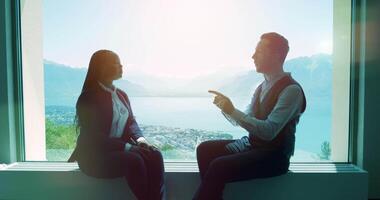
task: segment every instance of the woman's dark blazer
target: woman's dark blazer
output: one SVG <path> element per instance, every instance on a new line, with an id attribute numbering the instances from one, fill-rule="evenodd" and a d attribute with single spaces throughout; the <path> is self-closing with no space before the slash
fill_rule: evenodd
<path id="1" fill-rule="evenodd" d="M 132 112 L 128 96 L 121 90 L 117 89 L 117 94 L 129 111 L 129 116 L 121 138 L 110 138 L 110 132 L 112 123 L 113 107 L 111 94 L 103 89 L 98 84 L 95 88 L 82 92 L 78 99 L 76 107 L 77 111 L 79 130 L 80 133 L 77 140 L 77 145 L 68 162 L 91 160 L 95 159 L 103 153 L 106 153 L 112 151 L 123 151 L 126 143 L 128 142 L 133 144 L 138 138 L 143 136 Z"/>

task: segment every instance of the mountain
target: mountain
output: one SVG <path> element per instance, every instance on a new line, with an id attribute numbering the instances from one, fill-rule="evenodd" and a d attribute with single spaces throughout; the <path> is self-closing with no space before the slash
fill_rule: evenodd
<path id="1" fill-rule="evenodd" d="M 263 79 L 263 76 L 253 70 L 237 73 L 219 72 L 212 74 L 197 77 L 190 80 L 181 80 L 173 78 L 169 78 L 157 77 L 152 75 L 136 74 L 127 74 L 128 80 L 122 79 L 115 82 L 117 86 L 127 92 L 129 96 L 148 96 L 194 97 L 209 96 L 207 89 L 214 89 L 222 92 L 229 96 L 233 96 L 242 97 L 251 96 L 258 85 Z M 322 54 L 318 54 L 308 57 L 299 57 L 286 61 L 284 65 L 285 71 L 289 71 L 296 80 L 301 84 L 307 96 L 320 97 L 331 97 L 332 66 L 331 55 Z M 73 106 L 79 96 L 85 77 L 87 69 L 79 68 L 75 68 L 45 60 L 44 62 L 45 78 L 45 105 L 66 105 Z"/>
<path id="2" fill-rule="evenodd" d="M 302 86 L 306 95 L 307 96 L 311 95 L 316 96 L 324 96 L 331 97 L 332 83 L 332 63 L 331 56 L 326 54 L 319 54 L 309 57 L 300 57 L 289 60 L 285 62 L 284 66 L 284 70 L 291 73 L 292 77 L 299 82 Z M 263 79 L 263 76 L 254 71 L 248 71 L 242 73 L 229 82 L 219 87 L 220 91 L 227 94 L 231 96 L 244 96 L 253 94 L 254 90 Z"/>
<path id="3" fill-rule="evenodd" d="M 45 96 L 45 103 L 47 106 L 56 105 L 62 105 L 71 106 L 75 105 L 77 99 L 80 94 L 87 71 L 87 69 L 81 68 L 75 68 L 50 61 L 44 59 L 44 74 Z M 149 94 L 145 88 L 137 84 L 135 84 L 126 80 L 119 80 L 115 82 L 117 86 L 125 91 L 131 96 L 148 96 Z"/>
<path id="4" fill-rule="evenodd" d="M 227 83 L 232 83 L 236 78 L 238 74 L 224 71 L 214 73 L 200 76 L 198 76 L 192 79 L 182 80 L 171 78 L 167 78 L 163 79 L 159 82 L 153 88 L 149 87 L 157 96 L 174 97 L 208 97 L 211 95 L 207 91 L 211 89 L 217 89 L 221 86 Z"/>
<path id="5" fill-rule="evenodd" d="M 290 60 L 284 64 L 285 70 L 291 72 L 293 77 L 302 85 L 306 93 L 309 92 L 316 96 L 331 96 L 332 86 L 332 59 L 331 55 L 323 54 L 318 54 L 310 57 L 302 57 L 295 59 Z"/>
<path id="6" fill-rule="evenodd" d="M 256 87 L 264 80 L 262 75 L 257 73 L 253 70 L 249 71 L 238 74 L 233 80 L 231 80 L 218 88 L 219 91 L 227 95 L 228 96 L 239 96 L 237 97 L 244 96 L 252 96 Z"/>

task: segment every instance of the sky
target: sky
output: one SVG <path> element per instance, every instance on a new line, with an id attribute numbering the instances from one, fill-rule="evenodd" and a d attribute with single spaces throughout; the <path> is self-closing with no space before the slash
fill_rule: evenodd
<path id="1" fill-rule="evenodd" d="M 182 78 L 189 78 L 212 73 L 249 70 L 254 66 L 251 57 L 262 33 L 269 32 L 277 32 L 288 38 L 290 49 L 287 59 L 303 56 L 309 56 L 320 53 L 331 53 L 332 49 L 333 21 L 333 2 L 329 0 L 222 0 L 64 0 L 44 0 L 43 33 L 44 58 L 59 63 L 75 67 L 87 67 L 92 53 L 100 49 L 109 49 L 115 51 L 120 57 L 126 72 L 143 73 L 154 75 Z"/>

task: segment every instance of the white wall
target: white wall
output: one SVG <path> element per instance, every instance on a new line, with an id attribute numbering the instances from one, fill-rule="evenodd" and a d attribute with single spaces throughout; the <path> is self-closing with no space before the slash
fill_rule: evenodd
<path id="1" fill-rule="evenodd" d="M 25 156 L 26 160 L 46 160 L 45 130 L 44 87 L 43 48 L 42 30 L 43 22 L 43 4 L 42 0 L 23 0 L 21 4 L 22 42 L 23 85 L 24 111 L 25 141 Z"/>
<path id="2" fill-rule="evenodd" d="M 350 92 L 350 80 L 351 34 L 351 0 L 334 0 L 333 31 L 333 40 L 332 81 L 332 115 L 331 146 L 331 159 L 336 162 L 347 162 L 348 160 L 349 127 L 349 114 L 350 110 L 349 106 Z"/>

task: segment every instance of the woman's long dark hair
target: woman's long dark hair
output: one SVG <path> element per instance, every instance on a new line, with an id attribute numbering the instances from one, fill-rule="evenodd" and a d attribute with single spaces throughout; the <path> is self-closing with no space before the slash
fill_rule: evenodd
<path id="1" fill-rule="evenodd" d="M 98 82 L 105 71 L 106 70 L 106 66 L 107 59 L 111 56 L 109 55 L 116 56 L 118 55 L 112 51 L 108 50 L 97 50 L 92 56 L 90 60 L 88 69 L 86 77 L 82 88 L 82 92 L 84 92 L 95 88 L 98 86 Z"/>
<path id="2" fill-rule="evenodd" d="M 108 50 L 98 50 L 92 55 L 90 60 L 88 69 L 84 83 L 82 88 L 81 93 L 93 90 L 98 87 L 99 81 L 106 69 L 107 59 L 111 56 L 109 55 L 116 56 L 118 55 L 112 51 Z M 79 133 L 80 123 L 78 108 L 81 102 L 77 101 L 76 106 L 76 115 L 74 121 L 74 123 L 76 127 L 76 131 L 77 135 Z"/>

